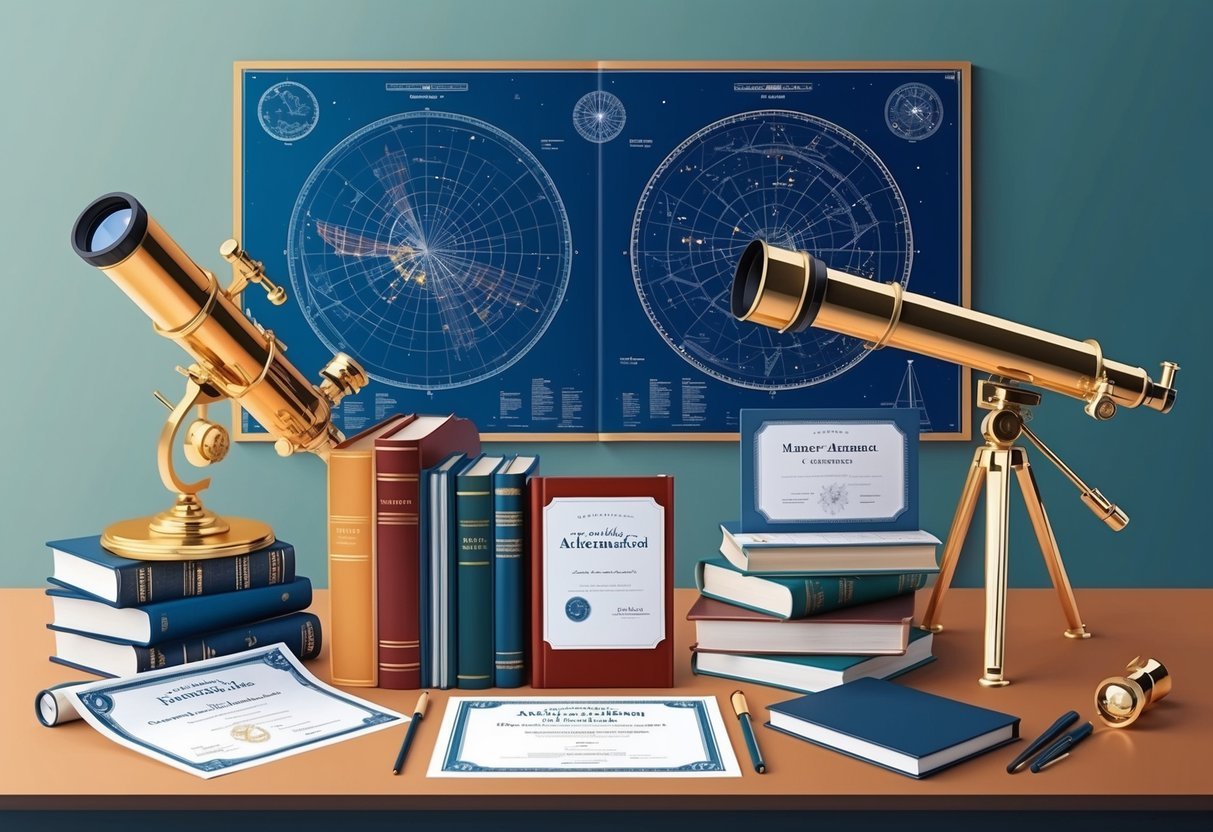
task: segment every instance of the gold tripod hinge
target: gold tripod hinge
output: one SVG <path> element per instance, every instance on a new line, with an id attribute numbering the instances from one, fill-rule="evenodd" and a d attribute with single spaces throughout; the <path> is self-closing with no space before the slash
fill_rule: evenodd
<path id="1" fill-rule="evenodd" d="M 1010 683 L 1003 675 L 1009 550 L 1009 505 L 1012 471 L 1016 476 L 1047 568 L 1068 625 L 1064 636 L 1081 640 L 1091 635 L 1085 628 L 1025 449 L 1014 444 L 1023 435 L 1079 489 L 1082 501 L 1115 532 L 1127 526 L 1128 515 L 1083 481 L 1024 424 L 1041 400 L 1040 393 L 1019 388 L 1007 381 L 983 380 L 978 382 L 978 407 L 992 411 L 983 420 L 981 428 L 986 441 L 974 455 L 945 544 L 938 577 L 920 627 L 936 633 L 943 629 L 939 622 L 943 599 L 952 579 L 960 551 L 967 537 L 981 489 L 986 488 L 985 592 L 985 668 L 980 684 L 992 688 Z"/>

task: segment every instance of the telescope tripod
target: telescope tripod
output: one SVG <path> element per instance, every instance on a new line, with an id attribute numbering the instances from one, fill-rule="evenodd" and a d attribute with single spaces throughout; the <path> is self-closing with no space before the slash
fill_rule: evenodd
<path id="1" fill-rule="evenodd" d="M 944 549 L 938 578 L 928 603 L 920 628 L 936 633 L 943 629 L 939 621 L 944 595 L 949 587 L 963 543 L 968 535 L 978 498 L 984 485 L 986 494 L 984 674 L 979 681 L 983 686 L 998 687 L 1010 684 L 1003 674 L 1004 664 L 1011 472 L 1016 475 L 1044 560 L 1068 625 L 1063 635 L 1079 640 L 1090 636 L 1083 622 L 1025 449 L 1014 443 L 1023 435 L 1080 490 L 1083 502 L 1112 529 L 1119 532 L 1128 522 L 1128 517 L 1097 490 L 1089 487 L 1024 424 L 1033 406 L 1040 404 L 1041 394 L 1002 381 L 982 380 L 978 382 L 978 407 L 993 411 L 984 418 L 981 428 L 986 441 L 974 454 Z"/>

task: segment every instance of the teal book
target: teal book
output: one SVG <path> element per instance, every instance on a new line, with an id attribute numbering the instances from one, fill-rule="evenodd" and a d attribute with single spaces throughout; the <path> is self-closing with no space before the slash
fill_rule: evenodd
<path id="1" fill-rule="evenodd" d="M 493 477 L 504 461 L 504 457 L 480 455 L 456 475 L 455 510 L 455 525 L 457 541 L 457 566 L 456 589 L 457 613 L 457 687 L 461 689 L 487 689 L 494 685 L 493 522 Z"/>
<path id="2" fill-rule="evenodd" d="M 295 579 L 295 552 L 292 545 L 282 540 L 248 554 L 200 560 L 174 561 L 142 561 L 118 556 L 103 548 L 98 535 L 53 541 L 46 544 L 51 550 L 53 562 L 52 579 L 118 607 L 131 607 L 157 602 L 289 583 Z"/>
<path id="3" fill-rule="evenodd" d="M 150 646 L 140 646 L 116 640 L 67 631 L 48 625 L 54 632 L 56 651 L 50 661 L 103 676 L 124 677 L 144 672 L 233 654 L 259 646 L 281 642 L 295 655 L 303 661 L 319 655 L 322 644 L 320 619 L 314 613 L 298 612 L 286 615 Z"/>
<path id="4" fill-rule="evenodd" d="M 536 456 L 519 456 L 507 461 L 494 475 L 494 566 L 493 579 L 494 601 L 494 672 L 495 686 L 501 688 L 518 688 L 526 682 L 528 675 L 525 653 L 528 637 L 529 606 L 526 602 L 529 580 L 526 538 L 528 497 L 527 486 L 529 478 L 537 472 L 539 460 Z"/>
<path id="5" fill-rule="evenodd" d="M 877 601 L 925 588 L 935 572 L 929 571 L 851 575 L 819 574 L 789 575 L 753 575 L 739 569 L 723 558 L 711 558 L 697 562 L 695 571 L 696 587 L 705 596 L 785 619 L 799 619 L 834 610 Z"/>
<path id="6" fill-rule="evenodd" d="M 108 637 L 143 646 L 147 646 L 302 610 L 311 605 L 312 587 L 309 579 L 301 577 L 288 584 L 149 604 L 141 607 L 117 608 L 67 588 L 55 587 L 45 590 L 53 603 L 53 626 L 82 634 Z"/>
<path id="7" fill-rule="evenodd" d="M 867 678 L 769 706 L 769 727 L 914 778 L 923 777 L 1018 739 L 1020 718 L 875 678 Z"/>
<path id="8" fill-rule="evenodd" d="M 934 661 L 932 653 L 932 633 L 912 629 L 906 652 L 902 655 L 861 656 L 845 655 L 783 655 L 694 652 L 692 656 L 692 669 L 695 674 L 727 678 L 805 693 L 813 693 L 867 677 L 888 679 L 896 677 Z"/>

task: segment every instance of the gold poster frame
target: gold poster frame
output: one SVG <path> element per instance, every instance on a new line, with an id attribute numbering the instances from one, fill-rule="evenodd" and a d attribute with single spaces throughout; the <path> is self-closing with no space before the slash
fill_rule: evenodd
<path id="1" fill-rule="evenodd" d="M 963 61 L 737 61 L 509 61 L 475 60 L 410 61 L 326 60 L 301 61 L 285 60 L 246 60 L 233 63 L 233 236 L 238 239 L 242 231 L 242 150 L 241 121 L 243 110 L 241 74 L 248 70 L 427 70 L 463 71 L 472 70 L 709 70 L 768 71 L 776 70 L 925 71 L 953 71 L 962 77 L 961 162 L 961 306 L 971 309 L 972 225 L 971 176 L 971 124 L 972 62 Z M 740 432 L 672 433 L 506 433 L 483 433 L 482 440 L 494 442 L 738 442 Z M 972 437 L 972 370 L 960 365 L 961 430 L 953 432 L 922 435 L 922 441 L 969 441 Z M 247 433 L 242 430 L 239 403 L 232 401 L 232 436 L 236 441 L 257 442 L 274 441 L 268 435 Z"/>

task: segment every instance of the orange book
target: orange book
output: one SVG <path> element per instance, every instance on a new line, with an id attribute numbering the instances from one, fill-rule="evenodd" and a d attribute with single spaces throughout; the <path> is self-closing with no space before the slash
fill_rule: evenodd
<path id="1" fill-rule="evenodd" d="M 375 687 L 377 682 L 376 617 L 376 570 L 374 557 L 375 501 L 374 440 L 407 424 L 415 418 L 412 414 L 392 417 L 336 446 L 330 453 L 328 463 L 328 550 L 330 613 L 329 642 L 332 683 L 342 686 Z"/>

